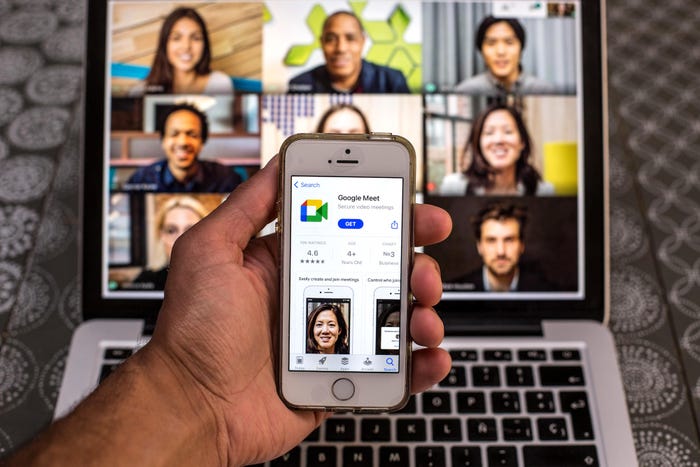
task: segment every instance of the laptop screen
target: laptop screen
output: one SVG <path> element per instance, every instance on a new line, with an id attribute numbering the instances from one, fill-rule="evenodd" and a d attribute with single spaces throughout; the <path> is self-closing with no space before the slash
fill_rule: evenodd
<path id="1" fill-rule="evenodd" d="M 285 137 L 298 132 L 392 132 L 406 137 L 415 145 L 418 161 L 417 198 L 445 208 L 453 217 L 454 229 L 447 241 L 424 249 L 438 261 L 443 273 L 445 310 L 453 303 L 504 304 L 575 304 L 602 297 L 602 180 L 602 161 L 600 64 L 593 66 L 591 85 L 584 76 L 600 56 L 600 30 L 589 28 L 586 17 L 597 25 L 600 14 L 592 1 L 367 1 L 166 2 L 112 0 L 101 13 L 91 12 L 91 50 L 103 46 L 104 56 L 88 67 L 86 158 L 99 158 L 100 164 L 86 161 L 87 170 L 100 168 L 100 249 L 85 249 L 100 256 L 99 273 L 85 284 L 98 282 L 101 300 L 161 300 L 172 246 L 177 237 L 209 213 L 276 153 Z M 89 77 L 101 76 L 101 103 L 90 100 L 99 94 Z M 102 37 L 96 36 L 94 21 L 103 21 Z M 593 52 L 585 52 L 584 43 L 592 35 Z M 593 107 L 583 101 L 584 95 L 595 96 Z M 86 209 L 97 209 L 97 202 L 86 199 Z M 89 134 L 99 127 L 102 135 Z"/>

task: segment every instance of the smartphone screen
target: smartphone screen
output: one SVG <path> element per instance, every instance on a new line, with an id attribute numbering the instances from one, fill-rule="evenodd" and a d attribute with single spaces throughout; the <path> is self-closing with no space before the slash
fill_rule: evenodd
<path id="1" fill-rule="evenodd" d="M 390 307 L 400 311 L 402 256 L 402 227 L 404 218 L 404 180 L 399 177 L 314 176 L 292 175 L 291 180 L 291 202 L 289 287 L 290 293 L 289 334 L 289 370 L 300 372 L 354 372 L 395 373 L 400 371 L 399 359 L 391 356 L 399 353 L 401 343 L 407 340 L 401 336 L 396 314 L 388 324 L 379 321 Z"/>
<path id="2" fill-rule="evenodd" d="M 383 287 L 376 289 L 375 294 L 376 327 L 375 346 L 375 352 L 379 355 L 398 355 L 400 347 L 400 298 L 400 289 L 391 287 Z"/>

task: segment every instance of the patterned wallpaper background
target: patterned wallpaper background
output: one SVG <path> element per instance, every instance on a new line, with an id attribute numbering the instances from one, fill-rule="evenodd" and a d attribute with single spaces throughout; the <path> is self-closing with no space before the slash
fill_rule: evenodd
<path id="1" fill-rule="evenodd" d="M 80 320 L 77 285 L 77 257 L 79 161 L 82 77 L 84 73 L 84 30 L 86 3 L 82 0 L 44 0 L 14 1 L 0 0 L 0 330 L 0 455 L 13 449 L 50 422 L 71 333 Z"/>
<path id="2" fill-rule="evenodd" d="M 608 32 L 612 170 L 611 177 L 612 203 L 611 209 L 613 329 L 615 333 L 640 464 L 644 466 L 661 465 L 700 466 L 700 451 L 698 447 L 698 405 L 700 401 L 700 354 L 698 350 L 700 315 L 700 103 L 700 86 L 696 78 L 700 70 L 700 49 L 695 45 L 700 37 L 700 11 L 683 1 L 630 0 L 626 1 L 613 0 L 608 3 Z"/>
<path id="3" fill-rule="evenodd" d="M 608 0 L 609 91 L 610 95 L 612 307 L 611 329 L 615 333 L 640 465 L 700 466 L 697 414 L 700 401 L 700 156 L 700 27 L 700 10 L 685 0 Z M 84 63 L 85 0 L 0 0 L 0 457 L 15 449 L 50 422 L 72 330 L 80 322 L 78 272 L 78 224 L 80 167 L 81 91 Z"/>

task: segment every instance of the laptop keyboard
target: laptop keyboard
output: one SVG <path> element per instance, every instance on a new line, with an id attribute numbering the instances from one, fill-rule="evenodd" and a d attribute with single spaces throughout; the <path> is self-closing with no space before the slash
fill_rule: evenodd
<path id="1" fill-rule="evenodd" d="M 591 398 L 585 368 L 585 351 L 572 347 L 557 348 L 548 343 L 546 347 L 459 349 L 450 350 L 454 365 L 447 377 L 429 391 L 411 398 L 406 407 L 392 414 L 362 414 L 340 413 L 327 420 L 298 446 L 283 456 L 263 465 L 323 467 L 329 466 L 464 467 L 499 467 L 542 466 L 592 467 L 605 465 L 599 455 L 599 444 L 590 406 Z M 119 360 L 132 354 L 130 349 L 118 348 L 105 350 L 104 376 L 117 366 Z"/>

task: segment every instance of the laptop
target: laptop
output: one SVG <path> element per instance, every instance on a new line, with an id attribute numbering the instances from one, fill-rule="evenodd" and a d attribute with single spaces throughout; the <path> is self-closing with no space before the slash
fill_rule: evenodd
<path id="1" fill-rule="evenodd" d="M 325 113 L 341 107 L 363 115 L 367 131 L 402 134 L 412 142 L 418 153 L 417 199 L 445 208 L 453 217 L 454 229 L 447 241 L 424 248 L 441 266 L 444 292 L 437 309 L 446 324 L 444 348 L 452 354 L 453 367 L 446 379 L 396 413 L 381 415 L 336 414 L 299 446 L 268 465 L 629 466 L 637 464 L 613 337 L 605 326 L 609 313 L 604 3 L 600 0 L 546 1 L 367 1 L 174 2 L 105 0 L 89 4 L 84 157 L 82 256 L 82 322 L 73 337 L 54 417 L 64 416 L 121 362 L 149 340 L 162 299 L 169 249 L 177 235 L 217 206 L 232 189 L 266 163 L 290 133 L 321 131 Z M 298 88 L 326 63 L 318 37 L 326 16 L 338 11 L 353 11 L 364 29 L 363 59 L 401 72 L 406 85 L 399 93 L 365 84 L 348 94 Z M 160 30 L 175 15 L 193 15 L 177 9 L 193 10 L 205 25 L 211 69 L 216 71 L 217 87 L 176 92 L 155 75 Z M 207 119 L 208 135 L 196 156 L 234 180 L 225 188 L 177 182 L 166 175 L 168 122 L 184 106 L 193 106 Z M 506 159 L 513 146 L 529 174 L 503 189 L 493 171 L 476 169 Z M 517 51 L 517 79 L 498 81 L 498 67 L 508 67 L 507 51 L 492 52 L 500 47 Z M 395 341 L 377 324 L 377 353 L 391 355 Z M 189 213 L 189 222 L 167 221 L 172 206 Z M 496 145 L 489 161 L 487 136 L 507 132 Z M 492 115 L 504 117 L 518 132 L 490 124 Z M 516 225 L 513 236 L 492 228 Z M 491 25 L 506 35 L 490 37 Z M 149 171 L 161 178 L 142 182 Z M 510 253 L 496 252 L 510 243 Z"/>

